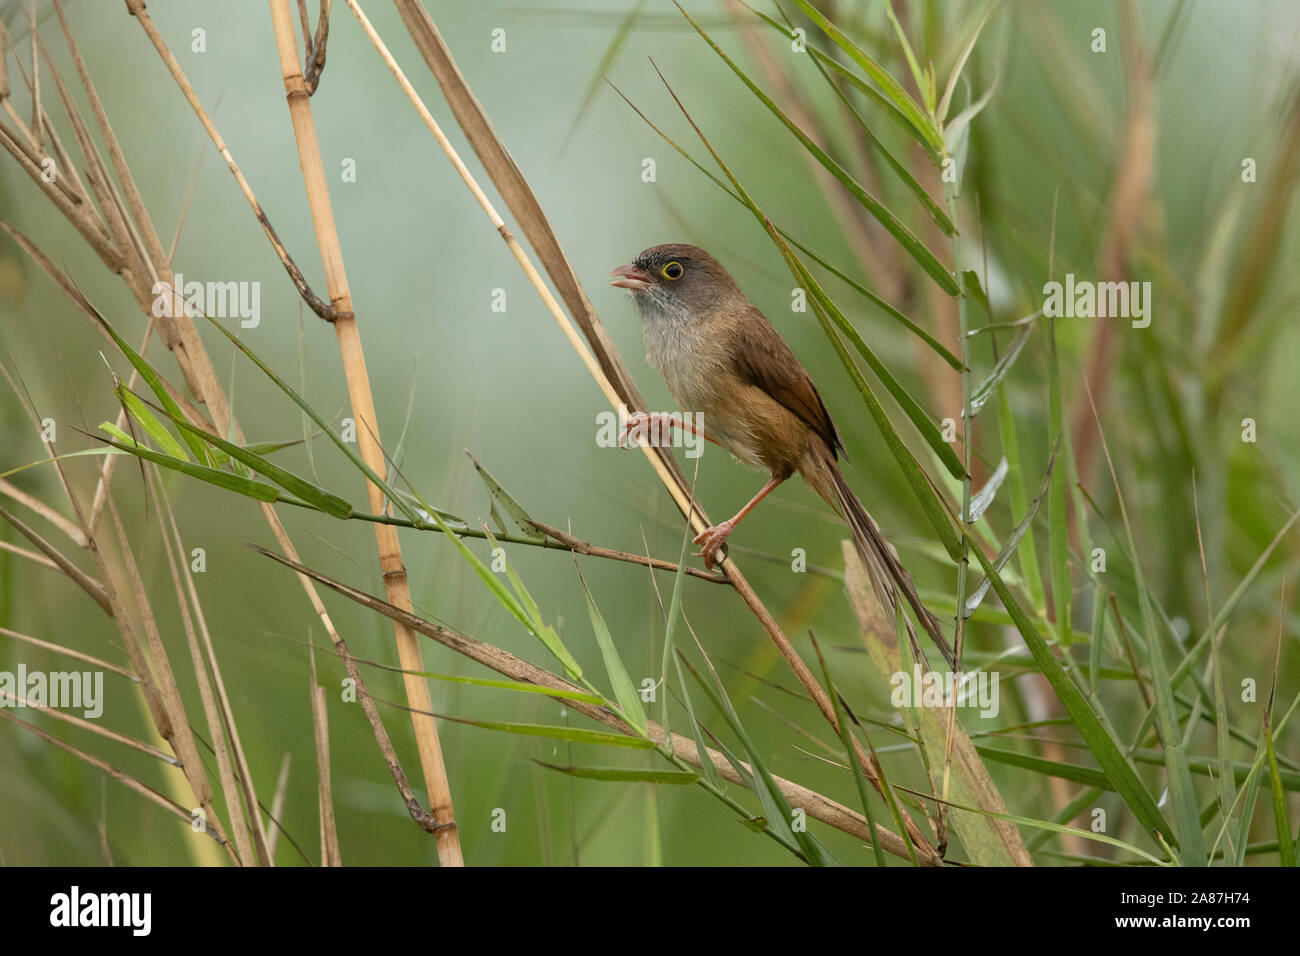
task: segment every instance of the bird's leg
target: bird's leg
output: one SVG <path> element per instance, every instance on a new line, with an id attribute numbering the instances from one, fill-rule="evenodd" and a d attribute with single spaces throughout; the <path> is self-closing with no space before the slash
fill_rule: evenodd
<path id="1" fill-rule="evenodd" d="M 629 439 L 634 432 L 649 435 L 649 431 L 641 431 L 649 426 L 654 429 L 661 439 L 670 440 L 672 427 L 678 427 L 722 447 L 721 443 L 703 431 L 703 429 L 684 419 L 681 415 L 661 412 L 637 412 L 627 417 L 619 438 L 619 447 L 631 448 L 640 442 L 633 443 Z"/>
<path id="2" fill-rule="evenodd" d="M 708 528 L 693 539 L 693 543 L 703 545 L 701 554 L 707 569 L 711 570 L 715 567 L 717 553 L 736 526 L 761 500 L 784 481 L 785 477 L 773 476 L 753 498 L 733 517 L 717 525 Z"/>

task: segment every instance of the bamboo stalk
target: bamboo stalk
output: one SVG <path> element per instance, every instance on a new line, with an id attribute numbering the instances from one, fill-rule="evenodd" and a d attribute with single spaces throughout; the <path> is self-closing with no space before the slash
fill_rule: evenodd
<path id="1" fill-rule="evenodd" d="M 289 0 L 271 0 L 270 6 L 286 97 L 325 273 L 330 303 L 338 313 L 333 323 L 341 355 L 362 458 L 377 475 L 387 473 L 373 397 L 333 215 L 309 97 L 299 60 Z M 442 865 L 464 865 L 447 775 L 434 718 L 413 712 L 412 721 L 429 798 L 430 812 L 438 827 L 434 836 Z M 387 593 L 392 603 L 408 611 L 413 606 L 396 528 L 388 525 L 374 524 L 376 541 Z M 414 632 L 400 621 L 393 622 L 400 663 L 405 671 L 424 671 L 421 649 Z M 415 710 L 432 712 L 431 698 L 425 679 L 407 673 L 403 677 L 408 703 Z M 367 493 L 372 512 L 384 511 L 385 496 L 379 487 L 367 481 Z"/>
<path id="2" fill-rule="evenodd" d="M 212 371 L 211 364 L 191 318 L 182 311 L 172 317 L 164 331 L 165 344 L 173 352 L 191 392 L 206 406 L 212 422 L 204 420 L 191 403 L 183 398 L 177 399 L 195 423 L 224 434 L 228 428 L 238 442 L 244 442 L 243 432 L 231 414 L 229 402 Z M 131 216 L 111 183 L 106 184 L 114 204 L 127 223 L 135 250 L 143 257 L 148 279 L 156 282 L 161 274 L 171 280 L 170 259 L 151 262 L 142 233 L 152 237 L 151 248 L 162 250 L 107 118 L 65 22 L 60 18 L 87 95 L 95 106 L 96 119 L 113 155 L 114 165 L 131 199 Z M 347 652 L 347 646 L 333 624 L 313 582 L 299 574 L 299 581 L 332 642 L 344 655 L 350 676 L 356 681 L 359 698 L 383 758 L 412 819 L 431 834 L 437 829 L 431 818 L 420 805 L 407 780 L 373 700 Z M 230 166 L 274 246 L 309 304 L 316 299 L 281 245 L 217 133 L 138 0 L 131 0 L 127 9 L 135 15 Z M 113 588 L 108 587 L 109 613 L 116 621 L 154 723 L 164 738 L 172 733 L 171 724 L 145 660 L 140 644 Z M 56 196 L 50 197 L 113 272 L 121 272 L 122 257 L 112 246 L 82 187 L 73 201 L 81 209 L 70 209 Z M 102 575 L 107 579 L 108 568 L 93 536 L 95 519 L 106 502 L 115 458 L 110 458 L 96 490 L 96 505 L 88 522 L 57 458 L 53 464 L 76 515 L 77 522 Z M 94 318 L 95 311 L 70 279 L 8 223 L 0 224 L 86 315 Z M 235 755 L 242 767 L 241 782 L 252 806 L 258 804 L 216 663 L 200 614 L 200 624 Z M 263 502 L 262 513 L 284 553 L 296 556 L 296 550 L 274 508 Z M 9 138 L 10 151 L 25 169 L 29 159 L 1 124 L 0 139 Z M 58 139 L 43 108 L 40 116 L 57 148 Z M 89 155 L 95 150 L 88 137 L 77 144 L 87 150 L 87 164 L 96 161 Z M 208 828 L 224 843 L 219 821 L 213 819 Z M 65 101 L 75 125 L 81 122 L 72 102 Z M 239 863 L 233 846 L 227 846 L 228 853 Z M 63 158 L 66 167 L 75 173 L 75 165 Z M 29 89 L 33 85 L 17 62 Z M 321 314 L 331 314 L 329 307 L 322 303 Z M 58 73 L 46 56 L 51 75 Z M 12 116 L 14 111 L 6 96 L 6 106 Z"/>

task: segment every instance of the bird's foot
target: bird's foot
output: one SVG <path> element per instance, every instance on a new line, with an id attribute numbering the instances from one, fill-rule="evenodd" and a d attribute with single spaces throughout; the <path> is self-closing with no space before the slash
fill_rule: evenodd
<path id="1" fill-rule="evenodd" d="M 712 570 L 719 561 L 718 551 L 723 548 L 727 538 L 735 526 L 735 522 L 729 519 L 717 525 L 708 528 L 693 539 L 693 543 L 703 545 L 700 555 L 703 559 L 706 569 Z"/>
<path id="2" fill-rule="evenodd" d="M 681 422 L 671 414 L 660 412 L 651 413 L 645 412 L 637 412 L 627 417 L 622 427 L 618 442 L 619 447 L 630 448 L 643 444 L 648 438 L 650 446 L 671 445 L 672 428 Z"/>

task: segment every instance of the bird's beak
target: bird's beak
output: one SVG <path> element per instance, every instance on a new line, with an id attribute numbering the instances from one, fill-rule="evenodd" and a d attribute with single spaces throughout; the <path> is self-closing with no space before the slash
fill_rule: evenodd
<path id="1" fill-rule="evenodd" d="M 610 285 L 635 291 L 639 291 L 649 288 L 653 281 L 652 276 L 644 271 L 636 268 L 630 264 L 620 266 L 613 270 L 610 276 Z"/>

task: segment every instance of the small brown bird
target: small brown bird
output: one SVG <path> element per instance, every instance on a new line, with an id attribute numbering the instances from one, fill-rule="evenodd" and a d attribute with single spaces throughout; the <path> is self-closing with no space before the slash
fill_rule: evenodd
<path id="1" fill-rule="evenodd" d="M 640 413 L 629 418 L 624 433 L 652 422 L 665 434 L 665 427 L 685 427 L 727 450 L 741 462 L 770 472 L 768 483 L 733 517 L 696 536 L 706 567 L 713 568 L 730 532 L 765 496 L 796 472 L 849 523 L 852 537 L 887 615 L 893 619 L 895 583 L 929 635 L 952 665 L 954 656 L 935 618 L 922 604 L 912 579 L 840 472 L 837 460 L 844 444 L 811 378 L 773 326 L 711 255 L 692 244 L 665 244 L 646 249 L 630 264 L 615 268 L 610 284 L 630 290 L 641 314 L 648 361 L 659 371 L 680 408 L 703 416 L 700 429 L 667 415 Z"/>

